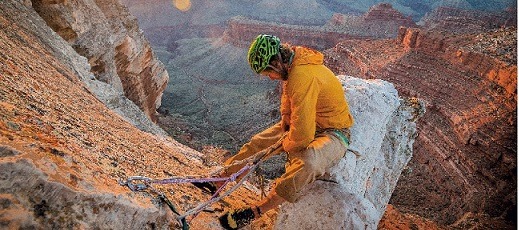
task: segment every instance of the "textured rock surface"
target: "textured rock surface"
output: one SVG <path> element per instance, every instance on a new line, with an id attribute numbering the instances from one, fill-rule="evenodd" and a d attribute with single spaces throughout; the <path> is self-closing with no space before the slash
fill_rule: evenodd
<path id="1" fill-rule="evenodd" d="M 196 159 L 187 160 L 182 151 L 189 153 L 188 149 L 171 140 L 141 132 L 105 106 L 88 90 L 75 69 L 70 68 L 70 64 L 77 65 L 82 64 L 71 60 L 83 60 L 71 49 L 67 50 L 63 40 L 45 28 L 44 23 L 30 8 L 17 2 L 3 2 L 0 6 L 0 22 L 3 28 L 11 28 L 0 32 L 0 45 L 4 51 L 0 56 L 0 153 L 0 196 L 2 201 L 1 218 L 1 227 L 10 229 L 104 228 L 137 228 L 174 226 L 173 216 L 164 209 L 160 209 L 152 205 L 147 198 L 130 194 L 115 181 L 119 178 L 139 173 L 159 176 L 158 172 L 176 172 L 175 167 L 197 171 Z M 164 166 L 154 162 L 165 162 Z"/>
<path id="2" fill-rule="evenodd" d="M 461 9 L 459 7 L 455 8 L 451 7 L 438 7 L 424 16 L 419 23 L 420 24 L 427 28 L 438 31 L 450 31 L 456 33 L 479 33 L 491 29 L 502 27 L 509 27 L 517 23 L 517 9 L 512 8 L 502 9 L 498 12 L 490 12 Z"/>
<path id="3" fill-rule="evenodd" d="M 363 80 L 356 78 L 342 76 L 341 78 L 355 123 L 351 131 L 351 147 L 355 152 L 348 151 L 345 157 L 334 167 L 330 171 L 330 179 L 337 182 L 317 181 L 309 186 L 297 203 L 283 205 L 280 210 L 275 229 L 376 229 L 398 180 L 400 174 L 412 156 L 412 148 L 416 133 L 416 126 L 414 122 L 425 112 L 422 104 L 417 100 L 406 100 L 400 99 L 396 90 L 392 84 L 379 80 Z"/>
<path id="4" fill-rule="evenodd" d="M 0 55 L 0 228 L 7 229 L 167 229 L 179 227 L 175 217 L 166 206 L 158 204 L 153 193 L 134 193 L 118 184 L 118 180 L 137 175 L 159 178 L 197 174 L 207 174 L 208 168 L 202 164 L 201 154 L 169 138 L 140 131 L 101 102 L 81 80 L 90 79 L 86 59 L 76 54 L 65 41 L 50 30 L 31 8 L 29 4 L 13 1 L 0 3 L 0 25 L 10 30 L 0 30 L 0 46 L 4 51 Z M 198 189 L 185 185 L 157 188 L 167 194 L 180 210 L 186 210 L 207 199 Z M 217 225 L 216 214 L 201 215 L 200 219 L 206 226 Z M 232 196 L 231 200 L 239 201 L 248 198 L 247 191 L 238 195 Z M 101 82 L 98 90 L 113 90 Z M 104 92 L 108 101 L 111 92 Z M 111 100 L 126 100 L 121 96 Z M 90 80 L 91 85 L 100 81 Z M 222 206 L 215 205 L 220 211 Z"/>
<path id="5" fill-rule="evenodd" d="M 111 109 L 142 130 L 153 133 L 163 135 L 167 135 L 164 131 L 152 122 L 142 110 L 126 97 L 122 91 L 114 86 L 101 81 L 97 80 L 93 73 L 87 59 L 79 55 L 70 45 L 47 26 L 45 21 L 32 8 L 29 0 L 24 4 L 17 2 L 6 2 L 2 4 L 0 9 L 4 18 L 3 24 L 6 28 L 10 27 L 12 32 L 21 31 L 30 31 L 31 38 L 41 43 L 44 48 L 53 56 L 74 73 L 78 78 L 86 84 L 86 88 Z"/>
<path id="6" fill-rule="evenodd" d="M 516 91 L 517 78 L 516 53 L 516 27 L 510 27 L 477 34 L 458 34 L 420 29 L 402 29 L 399 38 L 395 40 L 363 41 L 346 41 L 327 51 L 327 62 L 338 74 L 357 74 L 366 78 L 380 77 L 393 83 L 402 95 L 419 97 L 426 101 L 428 110 L 423 119 L 419 120 L 419 135 L 415 144 L 415 155 L 400 179 L 391 201 L 401 212 L 417 214 L 436 221 L 443 225 L 449 225 L 468 214 L 487 216 L 510 228 L 515 219 L 516 199 L 516 148 L 517 144 Z"/>
<path id="7" fill-rule="evenodd" d="M 96 78 L 111 85 L 117 90 L 121 92 L 143 110 L 150 118 L 154 119 L 156 109 L 160 106 L 162 93 L 166 86 L 168 79 L 168 75 L 164 68 L 163 64 L 156 59 L 148 42 L 144 37 L 138 27 L 137 21 L 118 0 L 88 0 L 54 1 L 33 0 L 32 4 L 34 8 L 51 28 L 64 39 L 81 55 L 87 58 L 91 66 L 90 70 Z"/>

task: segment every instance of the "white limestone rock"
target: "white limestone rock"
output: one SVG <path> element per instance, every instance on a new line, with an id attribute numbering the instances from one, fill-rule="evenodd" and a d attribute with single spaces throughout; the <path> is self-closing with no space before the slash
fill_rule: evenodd
<path id="1" fill-rule="evenodd" d="M 285 204 L 281 207 L 274 229 L 376 229 L 398 180 L 401 172 L 412 156 L 412 147 L 416 134 L 416 125 L 414 121 L 423 114 L 423 105 L 418 101 L 411 103 L 399 97 L 397 91 L 391 83 L 380 80 L 366 80 L 345 76 L 339 76 L 345 90 L 351 112 L 355 119 L 355 123 L 351 130 L 351 144 L 345 157 L 334 167 L 330 171 L 331 179 L 337 183 L 323 181 L 319 180 L 307 187 L 298 202 Z"/>

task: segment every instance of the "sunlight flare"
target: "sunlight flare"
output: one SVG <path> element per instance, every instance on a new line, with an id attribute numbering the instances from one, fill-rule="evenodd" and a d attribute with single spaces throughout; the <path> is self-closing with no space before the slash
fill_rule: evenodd
<path id="1" fill-rule="evenodd" d="M 191 1 L 189 0 L 173 0 L 173 3 L 175 7 L 179 10 L 184 12 L 188 11 L 191 7 Z"/>

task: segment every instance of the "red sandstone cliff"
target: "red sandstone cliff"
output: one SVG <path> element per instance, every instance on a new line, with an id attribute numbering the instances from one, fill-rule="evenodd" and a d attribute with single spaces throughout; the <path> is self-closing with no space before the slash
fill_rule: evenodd
<path id="1" fill-rule="evenodd" d="M 81 0 L 64 1 L 64 0 L 55 1 L 33 0 L 32 5 L 49 26 L 64 39 L 81 55 L 87 58 L 91 66 L 91 71 L 97 79 L 108 83 L 123 92 L 125 96 L 131 100 L 145 112 L 153 120 L 156 109 L 160 106 L 162 94 L 167 84 L 168 76 L 162 63 L 157 60 L 152 51 L 149 43 L 144 37 L 138 27 L 136 19 L 116 0 L 111 1 L 101 0 L 94 1 L 95 4 Z"/>
<path id="2" fill-rule="evenodd" d="M 366 21 L 394 21 L 399 23 L 400 25 L 409 27 L 410 26 L 415 26 L 415 24 L 412 20 L 410 16 L 406 17 L 400 12 L 394 9 L 391 4 L 387 3 L 381 3 L 371 7 L 362 17 Z"/>
<path id="3" fill-rule="evenodd" d="M 427 101 L 428 108 L 424 118 L 419 123 L 419 135 L 415 144 L 415 154 L 407 171 L 403 173 L 392 199 L 392 204 L 405 213 L 412 213 L 435 220 L 442 224 L 455 226 L 454 222 L 469 213 L 476 213 L 506 223 L 504 229 L 513 226 L 516 204 L 516 144 L 517 133 L 516 104 L 517 100 L 516 29 L 512 27 L 479 34 L 456 34 L 439 31 L 434 32 L 421 29 L 402 28 L 397 39 L 393 40 L 359 41 L 347 41 L 340 43 L 333 49 L 327 50 L 327 62 L 337 74 L 363 75 L 367 78 L 381 78 L 394 83 L 399 91 L 405 95 L 418 97 Z"/>

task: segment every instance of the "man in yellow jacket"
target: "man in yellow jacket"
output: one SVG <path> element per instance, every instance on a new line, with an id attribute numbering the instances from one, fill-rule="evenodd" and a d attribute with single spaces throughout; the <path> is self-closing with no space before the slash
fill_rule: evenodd
<path id="1" fill-rule="evenodd" d="M 281 44 L 278 37 L 270 35 L 259 35 L 250 46 L 248 54 L 248 60 L 251 67 L 255 72 L 283 82 L 283 89 L 281 99 L 281 121 L 273 126 L 254 136 L 249 142 L 244 145 L 236 155 L 226 161 L 225 165 L 229 165 L 251 156 L 275 143 L 287 132 L 286 136 L 282 143 L 282 151 L 288 152 L 288 160 L 285 173 L 275 181 L 275 186 L 266 198 L 253 206 L 225 213 L 220 219 L 221 225 L 228 229 L 237 229 L 247 224 L 255 218 L 287 201 L 296 202 L 303 188 L 325 174 L 326 170 L 333 166 L 344 156 L 349 144 L 349 129 L 353 124 L 353 119 L 348 107 L 341 84 L 333 72 L 323 65 L 324 58 L 322 53 L 304 47 Z M 238 164 L 228 168 L 226 174 L 231 174 L 241 169 L 243 165 Z"/>

